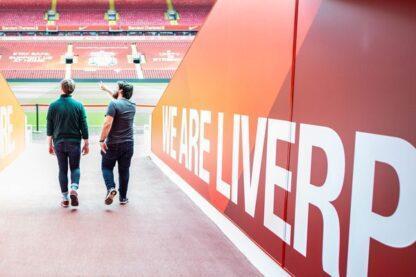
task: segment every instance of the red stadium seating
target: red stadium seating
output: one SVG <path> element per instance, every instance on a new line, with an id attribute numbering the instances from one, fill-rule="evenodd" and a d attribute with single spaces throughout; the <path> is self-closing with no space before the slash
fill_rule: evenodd
<path id="1" fill-rule="evenodd" d="M 75 79 L 79 78 L 86 79 L 118 79 L 125 78 L 129 79 L 137 77 L 135 66 L 132 62 L 131 55 L 132 52 L 131 47 L 131 43 L 121 42 L 102 42 L 78 42 L 74 43 L 74 52 L 77 62 L 73 66 L 73 78 Z"/>
<path id="2" fill-rule="evenodd" d="M 165 18 L 165 13 L 167 9 L 166 0 L 116 0 L 116 8 L 120 16 L 119 25 L 138 26 L 158 26 L 169 25 L 169 22 Z M 175 9 L 178 10 L 180 16 L 179 25 L 201 25 L 205 19 L 215 2 L 214 0 L 201 0 L 203 1 L 195 0 L 182 0 L 173 2 Z"/>
<path id="3" fill-rule="evenodd" d="M 77 26 L 92 25 L 106 25 L 105 14 L 109 8 L 109 0 L 91 0 L 87 1 L 83 0 L 66 0 L 68 1 L 58 0 L 57 10 L 59 14 L 59 19 L 57 22 L 58 26 L 61 25 L 73 25 Z"/>
<path id="4" fill-rule="evenodd" d="M 108 23 L 104 16 L 110 7 L 108 0 L 59 0 L 57 3 L 57 10 L 60 18 L 54 23 L 63 30 L 79 30 L 80 27 L 94 27 L 98 30 L 108 29 Z M 120 26 L 130 27 L 159 27 L 170 26 L 170 22 L 164 17 L 167 10 L 167 4 L 165 0 L 115 0 L 115 7 L 120 17 L 116 24 Z M 44 18 L 46 11 L 51 8 L 52 0 L 46 0 L 28 1 L 20 0 L 8 0 L 4 1 L 0 1 L 0 27 L 34 27 L 41 27 L 45 30 L 47 22 Z M 207 16 L 215 1 L 213 0 L 175 0 L 173 3 L 180 16 L 178 27 L 196 26 L 200 26 Z"/>
<path id="5" fill-rule="evenodd" d="M 13 69 L 15 70 L 1 70 L 1 71 L 3 75 L 6 79 L 54 79 L 60 79 L 64 78 L 65 74 L 65 70 L 37 70 L 17 69 L 19 70 Z"/>
<path id="6" fill-rule="evenodd" d="M 42 9 L 48 9 L 51 5 L 52 1 L 50 0 L 38 0 L 34 1 L 20 0 L 4 0 L 0 2 L 0 8 L 7 8 L 22 9 L 20 8 L 27 9 L 39 8 Z"/>
<path id="7" fill-rule="evenodd" d="M 142 66 L 143 70 L 163 71 L 167 70 L 171 70 L 175 71 L 178 67 L 182 60 L 191 43 L 190 41 L 178 41 L 172 40 L 170 41 L 142 41 L 137 43 L 137 50 L 145 56 L 146 62 Z M 169 78 L 169 76 L 167 75 L 162 78 Z"/>
<path id="8" fill-rule="evenodd" d="M 161 70 L 147 69 L 143 70 L 144 79 L 171 79 L 173 76 L 176 70 Z"/>
<path id="9" fill-rule="evenodd" d="M 166 0 L 116 0 L 115 5 L 116 5 L 116 9 L 119 14 L 119 18 L 118 25 L 137 26 L 161 26 L 169 24 L 165 19 L 164 15 L 167 9 Z"/>
<path id="10" fill-rule="evenodd" d="M 190 46 L 191 42 L 189 41 L 173 41 L 155 42 L 151 42 L 145 41 L 137 43 L 137 51 L 145 55 L 146 61 L 142 66 L 144 77 L 147 79 L 171 79 L 174 73 L 180 64 L 186 52 Z"/>
<path id="11" fill-rule="evenodd" d="M 0 41 L 0 70 L 7 79 L 60 79 L 64 77 L 66 68 L 64 60 L 68 45 L 67 41 L 14 41 Z M 132 42 L 106 41 L 79 41 L 73 42 L 74 62 L 71 67 L 72 77 L 76 79 L 136 79 L 140 76 L 132 57 Z M 145 79 L 171 79 L 191 44 L 191 38 L 172 37 L 168 39 L 164 38 L 148 37 L 134 43 L 138 52 L 145 57 L 145 62 L 140 65 Z"/>
<path id="12" fill-rule="evenodd" d="M 15 26 L 30 27 L 34 26 L 45 25 L 46 21 L 44 18 L 46 11 L 50 8 L 51 2 L 50 0 L 38 0 L 34 1 L 20 0 L 15 0 L 13 1 L 0 1 L 0 26 L 10 27 Z"/>
<path id="13" fill-rule="evenodd" d="M 216 0 L 172 0 L 173 4 L 176 6 L 186 5 L 189 6 L 212 6 L 215 4 Z"/>
<path id="14" fill-rule="evenodd" d="M 121 7 L 129 8 L 148 7 L 153 7 L 166 9 L 167 5 L 165 0 L 115 0 L 116 8 L 117 9 Z"/>
<path id="15" fill-rule="evenodd" d="M 127 69 L 121 70 L 119 71 L 114 69 L 114 70 L 81 70 L 77 69 L 79 70 L 73 70 L 72 73 L 72 78 L 75 79 L 98 79 L 102 80 L 111 79 L 119 79 L 117 80 L 126 79 L 137 79 L 137 75 L 136 70 L 132 69 Z"/>
<path id="16" fill-rule="evenodd" d="M 166 9 L 149 8 L 145 9 L 137 9 L 122 8 L 118 9 L 119 19 L 118 24 L 124 26 L 161 26 L 168 25 L 168 22 L 165 20 L 164 15 Z"/>
<path id="17" fill-rule="evenodd" d="M 26 41 L 0 41 L 0 71 L 9 79 L 17 79 L 62 78 L 65 76 L 65 70 L 64 57 L 67 48 L 67 44 L 63 42 L 56 42 L 50 41 L 46 42 Z"/>
<path id="18" fill-rule="evenodd" d="M 28 27 L 44 25 L 46 24 L 46 20 L 43 17 L 46 11 L 46 10 L 42 9 L 20 10 L 16 10 L 7 8 L 9 9 L 0 9 L 0 25 L 7 27 L 17 26 Z"/>
<path id="19" fill-rule="evenodd" d="M 179 24 L 184 25 L 202 25 L 209 13 L 215 3 L 215 0 L 173 0 L 174 7 L 178 12 L 180 17 Z"/>
<path id="20" fill-rule="evenodd" d="M 197 25 L 199 26 L 203 24 L 211 9 L 211 7 L 178 7 L 177 11 L 178 11 L 180 18 L 179 23 L 182 25 Z"/>

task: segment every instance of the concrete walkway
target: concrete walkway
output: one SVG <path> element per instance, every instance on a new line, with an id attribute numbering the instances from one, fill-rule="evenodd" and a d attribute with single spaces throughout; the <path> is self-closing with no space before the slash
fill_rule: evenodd
<path id="1" fill-rule="evenodd" d="M 76 209 L 64 209 L 59 207 L 60 193 L 57 181 L 57 165 L 54 157 L 48 155 L 46 145 L 42 143 L 31 144 L 21 158 L 0 174 L 0 276 L 259 276 L 260 274 L 208 218 L 148 159 L 140 155 L 141 147 L 137 146 L 129 193 L 130 205 L 120 206 L 117 201 L 110 207 L 104 205 L 105 190 L 100 171 L 98 145 L 92 145 L 92 153 L 82 160 L 82 173 L 80 191 L 80 207 Z"/>

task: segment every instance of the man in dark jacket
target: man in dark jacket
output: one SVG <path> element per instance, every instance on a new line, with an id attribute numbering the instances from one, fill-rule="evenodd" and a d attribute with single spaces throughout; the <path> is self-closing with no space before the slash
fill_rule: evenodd
<path id="1" fill-rule="evenodd" d="M 133 86 L 126 82 L 119 82 L 117 91 L 114 93 L 101 83 L 101 89 L 109 93 L 114 99 L 109 105 L 107 111 L 106 116 L 101 135 L 100 144 L 101 142 L 102 166 L 102 171 L 107 190 L 107 194 L 105 200 L 105 204 L 109 205 L 113 203 L 113 199 L 116 194 L 113 170 L 117 162 L 118 163 L 119 181 L 119 196 L 120 204 L 124 205 L 128 203 L 127 193 L 130 174 L 130 167 L 134 149 L 133 133 L 134 134 L 133 126 L 136 110 L 136 105 L 130 101 L 133 94 Z"/>
<path id="2" fill-rule="evenodd" d="M 64 79 L 61 83 L 61 87 L 62 93 L 59 99 L 52 103 L 49 108 L 47 116 L 47 132 L 49 147 L 49 154 L 57 156 L 59 168 L 59 181 L 63 198 L 60 206 L 68 208 L 70 200 L 72 206 L 79 206 L 78 192 L 80 177 L 81 138 L 85 141 L 82 150 L 83 155 L 89 154 L 88 128 L 86 114 L 84 107 L 81 103 L 72 98 L 72 94 L 75 89 L 75 84 L 73 80 L 69 79 Z M 70 192 L 68 192 L 68 165 L 71 172 L 71 177 Z"/>

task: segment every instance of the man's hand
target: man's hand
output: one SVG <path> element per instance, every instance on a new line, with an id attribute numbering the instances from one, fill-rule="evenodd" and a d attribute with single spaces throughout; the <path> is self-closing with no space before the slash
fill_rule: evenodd
<path id="1" fill-rule="evenodd" d="M 49 154 L 54 155 L 55 155 L 55 151 L 53 141 L 52 136 L 48 136 L 47 139 L 48 146 L 48 150 Z"/>
<path id="2" fill-rule="evenodd" d="M 100 89 L 103 91 L 107 92 L 110 97 L 116 99 L 117 99 L 118 95 L 118 92 L 114 92 L 111 90 L 101 81 L 99 84 Z"/>
<path id="3" fill-rule="evenodd" d="M 88 154 L 89 154 L 89 144 L 88 142 L 84 142 L 84 145 L 82 149 L 82 155 L 84 156 Z"/>
<path id="4" fill-rule="evenodd" d="M 105 154 L 107 153 L 108 147 L 106 143 L 104 142 L 100 142 L 101 151 Z"/>
<path id="5" fill-rule="evenodd" d="M 104 84 L 103 84 L 102 80 L 99 84 L 100 89 L 107 92 L 111 90 Z"/>
<path id="6" fill-rule="evenodd" d="M 50 155 L 55 155 L 55 150 L 53 144 L 49 144 L 49 150 L 48 150 Z"/>

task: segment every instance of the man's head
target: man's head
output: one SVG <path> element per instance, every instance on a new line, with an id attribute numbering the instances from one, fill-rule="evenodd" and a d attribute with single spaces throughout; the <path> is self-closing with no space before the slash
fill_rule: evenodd
<path id="1" fill-rule="evenodd" d="M 117 81 L 118 89 L 118 93 L 120 93 L 123 97 L 127 99 L 131 99 L 131 98 L 133 94 L 133 85 L 125 81 L 119 81 L 118 83 Z"/>
<path id="2" fill-rule="evenodd" d="M 61 89 L 63 93 L 67 95 L 71 95 L 74 92 L 75 88 L 75 82 L 71 79 L 65 79 L 61 81 Z"/>

